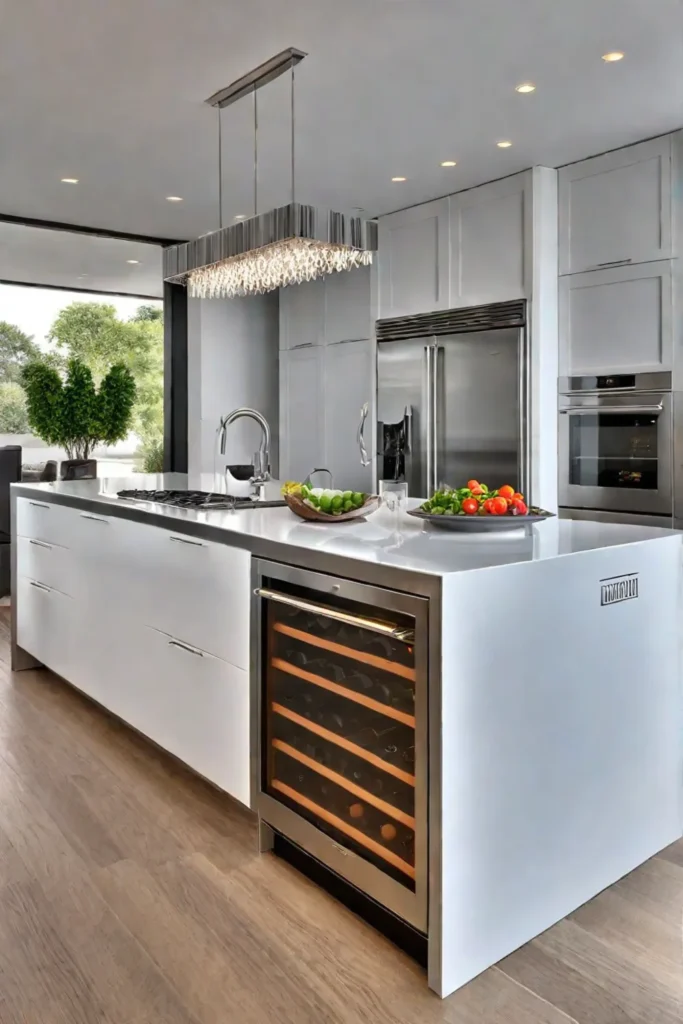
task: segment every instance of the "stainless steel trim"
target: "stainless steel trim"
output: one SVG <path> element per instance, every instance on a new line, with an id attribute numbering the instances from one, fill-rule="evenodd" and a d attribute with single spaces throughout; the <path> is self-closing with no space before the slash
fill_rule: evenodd
<path id="1" fill-rule="evenodd" d="M 173 542 L 183 543 L 184 544 L 194 546 L 198 546 L 202 547 L 206 546 L 203 542 L 184 537 L 174 535 L 170 535 L 169 540 Z"/>
<path id="2" fill-rule="evenodd" d="M 53 546 L 52 544 L 35 539 L 29 539 L 29 544 L 50 550 L 52 550 Z"/>
<path id="3" fill-rule="evenodd" d="M 369 466 L 372 460 L 369 458 L 365 444 L 364 435 L 365 424 L 369 411 L 369 405 L 366 401 L 362 406 L 360 414 L 360 420 L 357 435 L 357 441 L 360 451 L 360 457 L 361 465 L 365 467 Z"/>
<path id="4" fill-rule="evenodd" d="M 38 507 L 44 509 L 50 509 L 50 505 L 45 503 L 37 502 L 29 499 L 29 504 L 35 507 Z"/>
<path id="5" fill-rule="evenodd" d="M 631 374 L 623 373 L 571 376 L 562 377 L 558 379 L 558 390 L 560 394 L 569 395 L 586 395 L 631 394 L 644 391 L 657 391 L 666 392 L 672 390 L 672 373 L 668 371 L 659 371 Z M 613 378 L 626 377 L 633 377 L 634 381 L 633 385 L 621 388 L 609 387 L 599 389 L 596 382 L 600 379 L 609 379 Z"/>
<path id="6" fill-rule="evenodd" d="M 200 650 L 192 647 L 176 639 L 172 639 L 168 641 L 168 646 L 175 647 L 192 654 L 204 658 L 204 653 Z"/>
<path id="7" fill-rule="evenodd" d="M 289 47 L 269 59 L 245 74 L 227 86 L 217 91 L 205 101 L 209 105 L 221 109 L 271 82 L 301 61 L 308 54 L 294 47 Z"/>
<path id="8" fill-rule="evenodd" d="M 439 486 L 439 393 L 438 389 L 439 373 L 439 358 L 440 352 L 443 363 L 443 347 L 439 347 L 434 339 L 432 351 L 430 390 L 431 388 L 431 440 L 433 476 L 430 486 L 430 494 L 435 492 Z"/>
<path id="9" fill-rule="evenodd" d="M 52 593 L 52 588 L 49 587 L 41 583 L 34 581 L 29 581 L 31 586 L 41 590 L 48 593 Z"/>
<path id="10" fill-rule="evenodd" d="M 518 424 L 519 436 L 519 451 L 518 460 L 520 476 L 520 489 L 523 494 L 532 496 L 531 491 L 531 444 L 529 427 L 530 419 L 530 366 L 528 341 L 529 337 L 527 327 L 523 325 L 520 329 L 518 345 L 518 388 L 519 420 Z"/>
<path id="11" fill-rule="evenodd" d="M 80 515 L 81 518 L 93 521 L 107 525 L 109 524 L 109 520 L 105 518 L 94 515 L 87 513 L 81 512 Z"/>
<path id="12" fill-rule="evenodd" d="M 593 405 L 587 405 L 562 408 L 559 410 L 560 414 L 571 415 L 584 415 L 593 414 L 597 412 L 630 413 L 635 414 L 642 413 L 659 412 L 663 411 L 663 405 L 662 401 L 649 405 L 645 404 L 639 405 L 623 405 L 609 404 L 604 401 Z"/>
<path id="13" fill-rule="evenodd" d="M 372 631 L 392 638 L 407 644 L 413 644 L 415 640 L 414 630 L 406 629 L 377 620 L 373 620 L 347 613 L 335 608 L 317 604 L 266 588 L 256 587 L 255 592 L 256 596 L 293 607 L 303 611 L 322 616 L 354 626 Z M 335 589 L 338 593 L 341 585 L 337 585 Z"/>

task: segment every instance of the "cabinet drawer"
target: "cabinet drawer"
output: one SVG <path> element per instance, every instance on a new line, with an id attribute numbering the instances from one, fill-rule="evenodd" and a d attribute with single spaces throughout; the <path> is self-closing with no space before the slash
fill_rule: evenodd
<path id="1" fill-rule="evenodd" d="M 146 629 L 145 656 L 138 668 L 137 706 L 129 712 L 132 723 L 161 746 L 179 758 L 200 774 L 246 805 L 250 802 L 250 760 L 249 677 L 248 673 L 160 631 Z"/>
<path id="2" fill-rule="evenodd" d="M 18 576 L 42 583 L 71 597 L 75 596 L 76 585 L 73 554 L 66 548 L 46 541 L 22 536 L 16 538 L 17 550 L 17 572 Z"/>
<path id="3" fill-rule="evenodd" d="M 121 520 L 124 528 L 118 535 L 118 563 L 111 571 L 112 588 L 119 601 L 124 590 L 128 596 L 126 613 L 129 618 L 177 637 L 242 669 L 249 668 L 250 564 L 250 556 L 247 551 L 178 534 L 162 529 Z"/>
<path id="4" fill-rule="evenodd" d="M 78 514 L 76 509 L 48 502 L 44 502 L 39 499 L 18 498 L 16 512 L 16 534 L 20 536 L 37 539 L 64 547 L 69 547 L 75 531 L 75 518 Z"/>
<path id="5" fill-rule="evenodd" d="M 16 584 L 17 600 L 17 644 L 58 674 L 71 681 L 79 638 L 77 631 L 79 617 L 73 599 L 55 589 L 24 577 L 19 577 Z"/>

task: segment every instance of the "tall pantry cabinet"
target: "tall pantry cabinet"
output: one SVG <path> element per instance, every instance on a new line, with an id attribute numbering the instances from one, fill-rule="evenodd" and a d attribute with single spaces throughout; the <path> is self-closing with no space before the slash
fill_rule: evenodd
<path id="1" fill-rule="evenodd" d="M 367 403 L 373 410 L 375 386 L 373 326 L 371 321 L 370 268 L 360 268 L 280 290 L 280 475 L 282 479 L 303 480 L 312 469 L 327 468 L 332 473 L 335 485 L 369 492 L 373 486 L 372 467 L 362 467 L 357 435 L 362 407 Z M 371 425 L 374 415 L 371 410 L 368 420 Z"/>

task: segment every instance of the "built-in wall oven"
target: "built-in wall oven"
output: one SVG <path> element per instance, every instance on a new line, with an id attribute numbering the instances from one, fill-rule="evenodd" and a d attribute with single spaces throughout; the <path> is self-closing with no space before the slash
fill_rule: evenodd
<path id="1" fill-rule="evenodd" d="M 671 372 L 561 378 L 559 406 L 560 506 L 566 509 L 611 513 L 618 517 L 640 515 L 661 517 L 669 524 L 673 515 L 673 402 Z"/>
<path id="2" fill-rule="evenodd" d="M 259 820 L 421 933 L 427 931 L 428 843 L 427 829 L 428 599 L 263 560 L 255 560 L 256 663 L 254 788 Z"/>

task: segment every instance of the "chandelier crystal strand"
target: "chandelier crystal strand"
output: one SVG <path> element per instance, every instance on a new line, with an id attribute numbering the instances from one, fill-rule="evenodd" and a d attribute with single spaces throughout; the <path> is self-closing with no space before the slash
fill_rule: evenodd
<path id="1" fill-rule="evenodd" d="M 370 265 L 372 261 L 372 251 L 302 239 L 292 238 L 223 261 L 191 272 L 188 281 L 190 296 L 197 298 L 225 298 L 261 294 L 283 287 L 299 284 L 328 274 Z"/>

